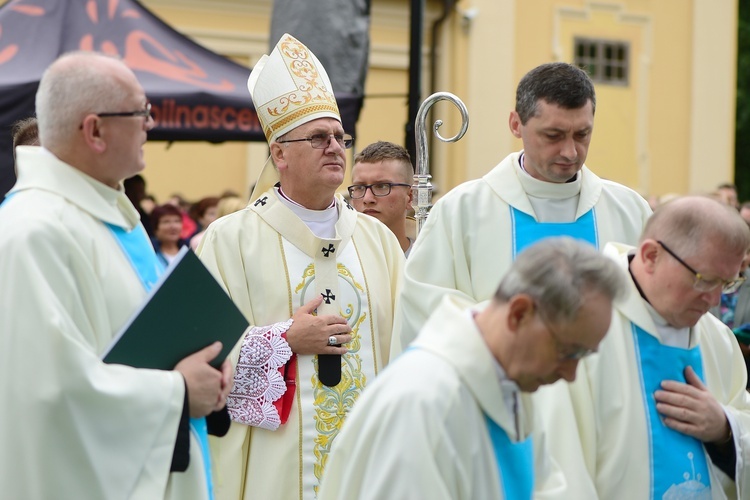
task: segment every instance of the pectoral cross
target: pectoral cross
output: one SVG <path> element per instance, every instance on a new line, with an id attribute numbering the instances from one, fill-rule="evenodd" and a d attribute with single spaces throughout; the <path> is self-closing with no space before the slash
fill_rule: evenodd
<path id="1" fill-rule="evenodd" d="M 321 293 L 326 303 L 327 304 L 331 304 L 331 300 L 335 300 L 335 295 L 331 293 L 331 289 L 326 289 L 326 293 L 325 294 Z"/>

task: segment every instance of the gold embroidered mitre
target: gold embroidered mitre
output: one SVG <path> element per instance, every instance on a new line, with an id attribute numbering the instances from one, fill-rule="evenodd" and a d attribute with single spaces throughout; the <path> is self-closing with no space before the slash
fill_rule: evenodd
<path id="1" fill-rule="evenodd" d="M 248 82 L 248 88 L 254 103 L 257 114 L 266 138 L 269 143 L 291 130 L 305 123 L 319 118 L 330 117 L 342 122 L 329 78 L 322 64 L 306 46 L 289 34 L 284 34 L 274 48 L 270 55 L 264 55 L 252 69 Z"/>

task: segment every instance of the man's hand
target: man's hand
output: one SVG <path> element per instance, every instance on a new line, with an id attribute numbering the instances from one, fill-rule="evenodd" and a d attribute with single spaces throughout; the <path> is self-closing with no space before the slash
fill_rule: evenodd
<path id="1" fill-rule="evenodd" d="M 231 363 L 229 359 L 226 359 L 221 366 L 221 386 L 220 384 L 221 391 L 215 407 L 212 411 L 218 411 L 224 408 L 228 395 L 233 387 L 234 377 L 234 371 Z"/>
<path id="2" fill-rule="evenodd" d="M 195 418 L 203 417 L 223 407 L 232 382 L 226 379 L 231 375 L 231 365 L 227 365 L 228 361 L 223 364 L 221 372 L 209 364 L 220 352 L 222 345 L 219 341 L 183 359 L 176 365 L 175 370 L 183 375 L 187 388 L 190 417 Z"/>
<path id="3" fill-rule="evenodd" d="M 687 384 L 671 380 L 663 381 L 661 385 L 662 389 L 655 392 L 656 407 L 658 411 L 664 418 L 663 422 L 668 427 L 682 433 L 696 438 L 705 443 L 721 443 L 727 440 L 730 428 L 723 408 L 703 384 L 692 368 L 688 366 L 684 372 Z"/>
<path id="4" fill-rule="evenodd" d="M 323 297 L 318 296 L 299 308 L 292 317 L 293 321 L 292 325 L 286 333 L 286 339 L 292 351 L 297 354 L 345 354 L 349 350 L 341 345 L 351 341 L 350 328 L 345 318 L 337 315 L 331 315 L 317 316 L 313 314 L 318 306 L 322 303 Z M 338 345 L 330 346 L 329 341 L 330 336 L 335 336 Z"/>

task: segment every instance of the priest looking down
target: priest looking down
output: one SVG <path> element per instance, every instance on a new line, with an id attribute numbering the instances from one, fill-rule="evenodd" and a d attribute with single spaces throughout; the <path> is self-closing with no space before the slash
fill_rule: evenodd
<path id="1" fill-rule="evenodd" d="M 264 56 L 253 69 L 247 84 L 270 147 L 272 164 L 266 164 L 248 207 L 211 223 L 198 250 L 201 260 L 213 271 L 253 327 L 237 345 L 231 359 L 236 366 L 235 387 L 227 402 L 233 421 L 228 436 L 214 442 L 218 499 L 314 499 L 331 447 L 357 397 L 388 361 L 394 304 L 404 259 L 400 245 L 389 229 L 374 218 L 358 213 L 336 191 L 343 183 L 346 166 L 345 152 L 353 139 L 344 131 L 329 79 L 317 58 L 299 40 L 284 34 L 269 56 Z"/>
<path id="2" fill-rule="evenodd" d="M 626 275 L 588 244 L 560 237 L 548 238 L 524 250 L 505 275 L 489 305 L 479 312 L 463 308 L 449 295 L 443 300 L 408 351 L 392 362 L 388 369 L 369 387 L 351 415 L 332 452 L 321 490 L 320 500 L 432 499 L 437 500 L 520 499 L 544 498 L 551 493 L 565 495 L 564 481 L 555 463 L 549 461 L 542 436 L 536 435 L 530 393 L 559 379 L 574 380 L 579 359 L 595 351 L 610 324 L 612 302 L 622 291 Z"/>
<path id="3" fill-rule="evenodd" d="M 750 243 L 750 231 L 735 209 L 706 197 L 684 197 L 658 207 L 648 223 L 637 248 L 611 243 L 603 251 L 629 275 L 625 297 L 615 305 L 610 328 L 596 355 L 581 361 L 575 383 L 554 385 L 537 392 L 534 403 L 543 420 L 552 453 L 564 471 L 570 488 L 568 495 L 555 497 L 618 500 L 643 499 L 750 499 L 750 395 L 746 390 L 746 372 L 742 354 L 732 331 L 707 311 L 720 302 L 721 294 L 737 288 L 744 280 L 737 275 Z"/>
<path id="4" fill-rule="evenodd" d="M 120 60 L 90 52 L 77 52 L 61 56 L 43 74 L 35 100 L 41 147 L 18 147 L 18 180 L 0 210 L 0 274 L 5 284 L 0 290 L 0 393 L 4 405 L 0 435 L 0 497 L 12 499 L 50 499 L 171 498 L 185 500 L 211 498 L 207 442 L 202 437 L 205 416 L 224 407 L 231 382 L 231 366 L 227 361 L 219 371 L 208 364 L 219 354 L 219 342 L 180 361 L 173 372 L 102 363 L 101 356 L 121 328 L 145 300 L 161 269 L 137 212 L 125 194 L 120 182 L 144 169 L 143 145 L 153 123 L 144 91 L 132 71 Z M 230 420 L 224 411 L 225 431 Z"/>
<path id="5" fill-rule="evenodd" d="M 627 187 L 600 178 L 584 165 L 593 132 L 596 101 L 593 83 L 582 69 L 566 63 L 547 63 L 532 69 L 521 80 L 517 88 L 515 109 L 509 113 L 510 132 L 523 143 L 523 151 L 511 154 L 482 178 L 464 183 L 444 195 L 433 207 L 407 261 L 403 287 L 395 320 L 394 353 L 412 341 L 430 313 L 435 310 L 445 295 L 452 295 L 467 305 L 488 300 L 515 257 L 526 246 L 546 236 L 569 235 L 600 247 L 611 240 L 635 245 L 651 211 L 645 199 Z"/>

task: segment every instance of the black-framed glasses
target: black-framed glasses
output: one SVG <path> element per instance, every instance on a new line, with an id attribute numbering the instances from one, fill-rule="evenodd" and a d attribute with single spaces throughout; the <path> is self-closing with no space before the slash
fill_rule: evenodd
<path id="1" fill-rule="evenodd" d="M 573 360 L 577 361 L 581 359 L 597 352 L 597 349 L 591 349 L 586 347 L 567 344 L 560 340 L 559 336 L 552 327 L 537 304 L 536 310 L 539 317 L 555 344 L 558 355 L 558 360 L 563 361 L 568 361 Z"/>
<path id="2" fill-rule="evenodd" d="M 389 195 L 393 186 L 400 186 L 411 187 L 411 184 L 399 183 L 376 183 L 378 184 L 364 185 L 352 185 L 347 188 L 349 194 L 352 199 L 359 199 L 364 197 L 368 188 L 369 188 L 375 197 L 383 197 Z"/>
<path id="3" fill-rule="evenodd" d="M 282 140 L 277 140 L 276 143 L 289 143 L 306 141 L 310 142 L 311 147 L 315 149 L 326 149 L 331 144 L 331 136 L 335 139 L 342 148 L 347 149 L 351 148 L 353 144 L 353 137 L 348 134 L 334 134 L 318 133 L 306 138 Z"/>
<path id="4" fill-rule="evenodd" d="M 746 277 L 740 276 L 732 280 L 712 279 L 707 279 L 684 261 L 666 245 L 661 241 L 657 239 L 657 243 L 669 254 L 683 266 L 694 275 L 693 289 L 702 292 L 710 292 L 721 286 L 723 293 L 732 293 L 738 290 L 741 285 L 745 282 Z"/>
<path id="5" fill-rule="evenodd" d="M 97 116 L 101 118 L 110 117 L 149 117 L 151 113 L 151 103 L 147 102 L 144 109 L 128 112 L 114 112 L 96 113 L 96 117 Z"/>
<path id="6" fill-rule="evenodd" d="M 147 102 L 144 109 L 128 112 L 113 112 L 95 113 L 94 115 L 100 118 L 117 117 L 139 117 L 146 118 L 147 122 L 151 114 L 151 103 Z M 83 129 L 83 123 L 79 124 L 79 129 Z"/>

